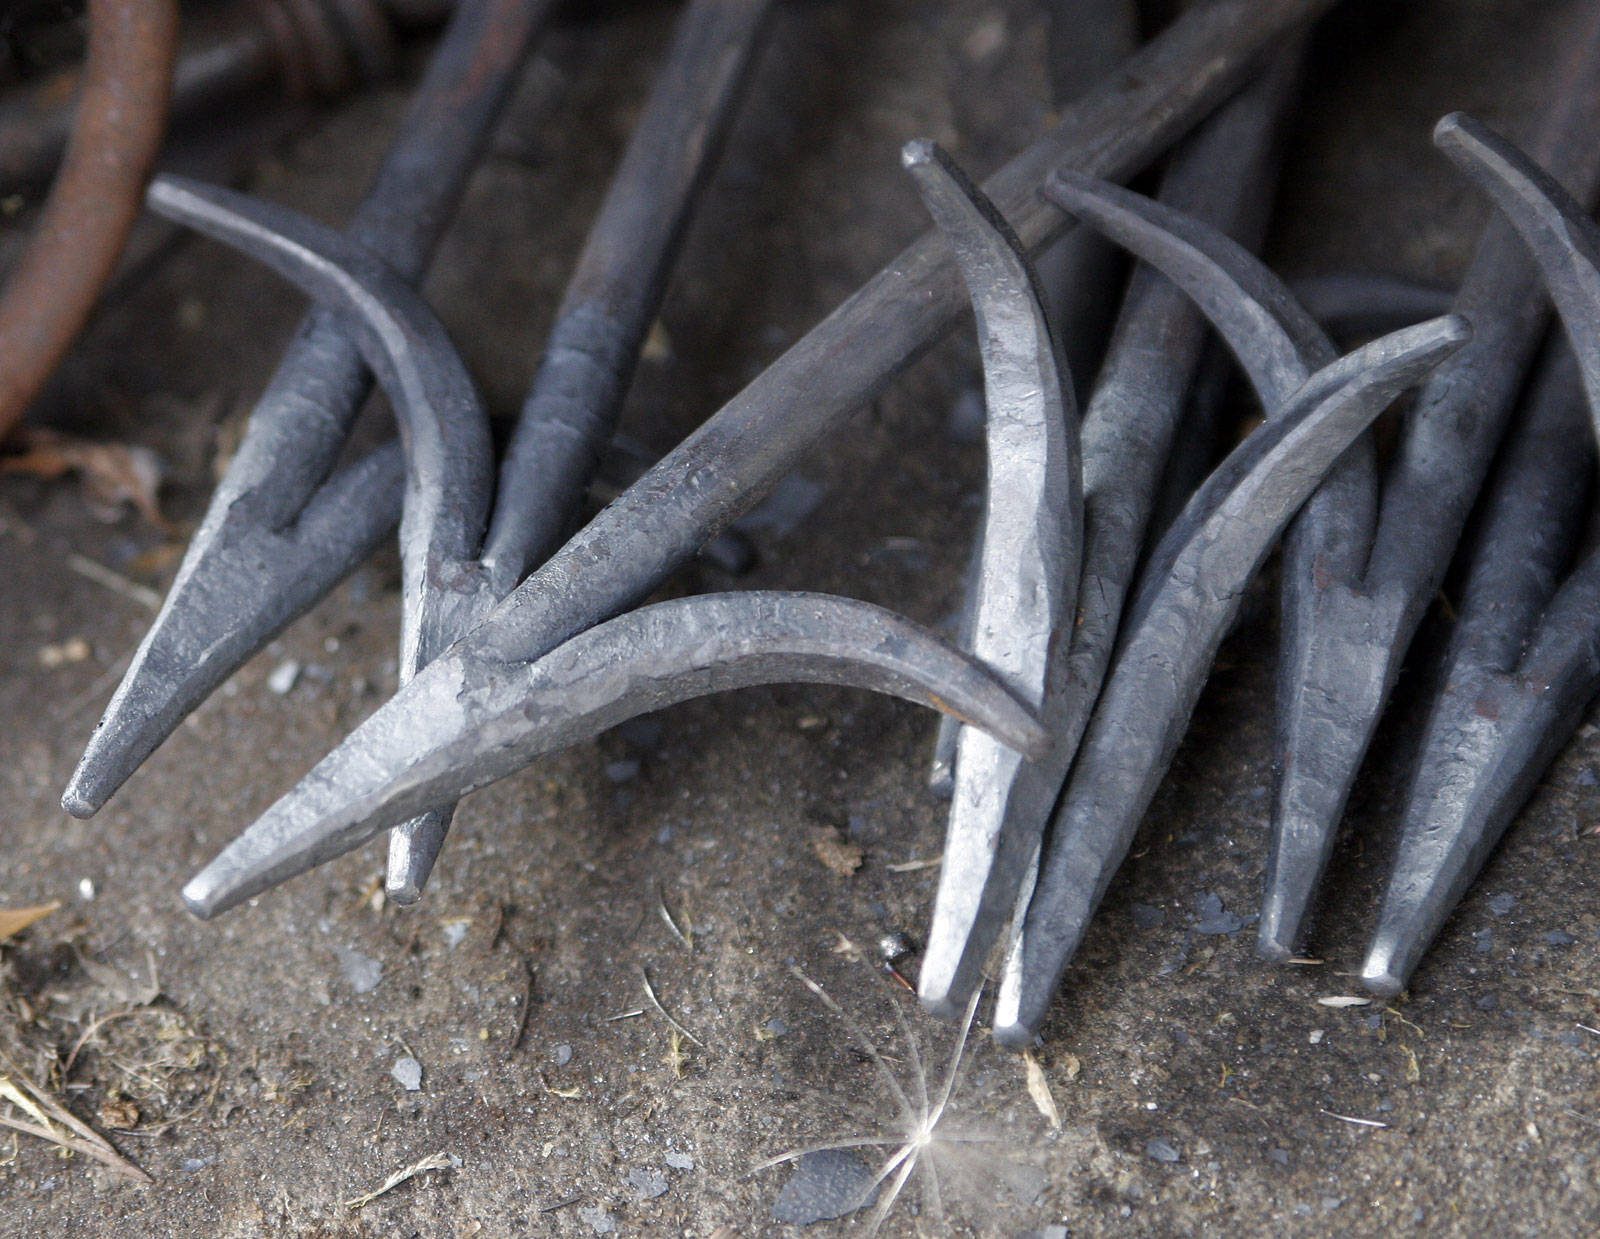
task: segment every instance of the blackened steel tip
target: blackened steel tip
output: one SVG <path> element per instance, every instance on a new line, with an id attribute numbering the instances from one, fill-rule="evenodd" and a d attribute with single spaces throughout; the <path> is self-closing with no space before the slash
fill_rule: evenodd
<path id="1" fill-rule="evenodd" d="M 1452 111 L 1444 116 L 1437 122 L 1432 135 L 1432 139 L 1436 145 L 1443 146 L 1460 134 L 1463 128 L 1463 120 L 1469 119 L 1462 111 Z"/>
<path id="2" fill-rule="evenodd" d="M 60 802 L 62 809 L 72 817 L 80 819 L 88 819 L 95 815 L 104 804 L 104 798 L 91 795 L 80 783 L 79 774 L 75 774 L 73 781 L 63 792 Z"/>

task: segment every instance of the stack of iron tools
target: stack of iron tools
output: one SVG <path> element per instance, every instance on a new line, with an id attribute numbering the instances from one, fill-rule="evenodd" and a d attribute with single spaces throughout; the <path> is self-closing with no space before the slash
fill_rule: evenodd
<path id="1" fill-rule="evenodd" d="M 498 454 L 472 375 L 417 287 L 516 79 L 557 7 L 552 0 L 463 0 L 454 6 L 387 160 L 342 232 L 216 183 L 149 172 L 169 93 L 176 108 L 276 73 L 295 91 L 333 92 L 388 70 L 389 24 L 442 19 L 446 5 L 320 0 L 328 34 L 293 62 L 240 50 L 172 79 L 174 10 L 156 0 L 92 0 L 83 107 L 71 133 L 0 169 L 20 181 L 65 141 L 56 192 L 71 191 L 84 150 L 111 143 L 146 210 L 243 251 L 304 291 L 314 303 L 261 399 L 171 586 L 62 797 L 69 813 L 92 816 L 196 706 L 398 529 L 402 575 L 398 691 L 182 889 L 195 915 L 212 917 L 387 831 L 387 895 L 398 904 L 421 900 L 460 797 L 640 714 L 714 691 L 772 682 L 826 682 L 888 693 L 941 710 L 930 795 L 949 799 L 947 838 L 918 985 L 929 1011 L 957 1018 L 1003 959 L 992 1024 L 1000 1042 L 1023 1048 L 1038 1038 L 1063 975 L 1173 761 L 1222 643 L 1274 548 L 1282 541 L 1272 841 L 1257 941 L 1264 960 L 1287 961 L 1301 948 L 1347 800 L 1420 625 L 1454 562 L 1466 584 L 1399 827 L 1393 871 L 1360 979 L 1375 995 L 1397 994 L 1600 687 L 1600 560 L 1588 546 L 1600 386 L 1600 234 L 1589 215 L 1600 180 L 1600 15 L 1542 88 L 1549 107 L 1523 148 L 1461 113 L 1439 120 L 1433 141 L 1495 212 L 1454 295 L 1378 278 L 1338 277 L 1289 286 L 1260 261 L 1283 121 L 1295 101 L 1308 31 L 1336 0 L 1210 0 L 1192 5 L 1137 51 L 1127 2 L 1056 0 L 1056 26 L 1100 29 L 1101 82 L 1064 107 L 1056 126 L 979 186 L 938 144 L 909 135 L 901 159 L 935 225 L 665 456 L 634 470 L 606 507 L 579 527 L 585 496 L 618 440 L 618 415 L 685 234 L 770 24 L 772 0 L 687 0 L 564 294 L 509 441 Z M 648 601 L 697 552 L 743 560 L 733 524 L 971 307 L 982 365 L 988 486 L 954 641 L 887 609 L 827 593 L 745 590 Z M 11 313 L 64 235 L 102 243 L 65 324 L 80 324 L 125 238 L 127 222 L 56 224 L 47 207 L 37 245 L 0 302 L 0 432 L 28 402 L 76 326 L 41 329 L 38 364 L 12 365 Z M 85 117 L 101 70 L 150 96 L 143 136 L 96 134 Z M 345 464 L 350 428 L 375 382 L 395 409 L 399 438 Z M 1246 435 L 1230 435 L 1212 340 L 1232 354 L 1262 418 Z M 209 18 L 245 28 L 272 7 L 215 5 Z M 1373 424 L 1398 405 L 1391 445 L 1379 450 Z M 1112 246 L 1138 262 L 1121 282 Z M 109 30 L 139 20 L 143 45 Z"/>

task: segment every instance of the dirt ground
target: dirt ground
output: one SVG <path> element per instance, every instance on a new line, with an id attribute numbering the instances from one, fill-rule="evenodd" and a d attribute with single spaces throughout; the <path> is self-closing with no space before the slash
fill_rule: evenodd
<path id="1" fill-rule="evenodd" d="M 182 544 L 133 514 L 98 521 L 74 484 L 0 477 L 1 909 L 61 900 L 63 908 L 0 949 L 0 1048 L 154 1178 L 144 1186 L 28 1137 L 0 1139 L 0 1236 L 387 1236 L 798 1235 L 772 1215 L 789 1169 L 756 1167 L 779 1153 L 855 1134 L 893 1141 L 906 1122 L 869 1056 L 788 966 L 814 976 L 877 1044 L 917 1105 L 903 1013 L 937 1079 L 953 1041 L 873 961 L 878 936 L 924 925 L 943 831 L 941 808 L 923 789 L 932 715 L 866 694 L 790 686 L 696 701 L 547 760 L 467 801 L 424 903 L 405 911 L 374 899 L 383 857 L 376 843 L 206 925 L 180 909 L 178 886 L 394 689 L 397 565 L 391 552 L 364 567 L 196 713 L 95 820 L 68 819 L 56 797 L 150 614 L 145 594 L 84 576 L 87 560 L 148 591 L 166 588 Z M 1250 931 L 1200 933 L 1255 910 L 1267 847 L 1272 620 L 1267 586 L 1223 656 L 1178 762 L 1067 981 L 1036 1058 L 1061 1120 L 1053 1129 L 1030 1097 L 1024 1062 L 974 1035 L 945 1133 L 998 1141 L 946 1149 L 944 1224 L 909 1190 L 883 1233 L 1201 1236 L 1592 1234 L 1600 1197 L 1600 950 L 1600 732 L 1588 725 L 1558 763 L 1400 1002 L 1337 1010 L 1315 999 L 1350 993 L 1383 878 L 1426 666 L 1420 659 L 1357 795 L 1305 967 L 1271 968 L 1253 960 Z M 690 242 L 624 419 L 633 435 L 663 450 L 739 388 L 924 226 L 896 150 L 910 136 L 934 136 L 982 175 L 1052 122 L 1041 8 L 1030 0 L 788 4 Z M 1581 0 L 1424 0 L 1357 5 L 1321 38 L 1289 138 L 1270 258 L 1286 275 L 1372 269 L 1448 283 L 1460 274 L 1485 210 L 1428 145 L 1433 120 L 1457 106 L 1523 134 Z M 672 22 L 664 6 L 613 6 L 548 38 L 550 64 L 518 98 L 436 264 L 427 289 L 501 418 L 515 412 L 567 271 Z M 950 410 L 977 379 L 966 330 L 923 360 L 800 469 L 816 509 L 754 532 L 761 565 L 739 581 L 697 565 L 672 588 L 800 587 L 852 593 L 934 623 L 950 612 L 976 515 L 982 448 L 946 433 Z M 107 310 L 39 412 L 41 421 L 153 448 L 167 463 L 166 513 L 187 528 L 303 307 L 273 276 L 208 244 L 189 242 Z M 326 114 L 260 169 L 256 190 L 337 222 L 358 198 L 405 104 L 400 85 Z M 346 1203 L 426 1158 L 432 1166 L 358 1209 Z M 804 1233 L 861 1234 L 864 1214 Z M 301 669 L 288 693 L 267 682 L 289 662 Z"/>

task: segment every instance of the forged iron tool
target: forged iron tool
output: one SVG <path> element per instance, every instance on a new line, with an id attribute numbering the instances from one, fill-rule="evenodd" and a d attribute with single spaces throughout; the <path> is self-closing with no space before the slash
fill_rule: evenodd
<path id="1" fill-rule="evenodd" d="M 1100 363 L 1109 320 L 1107 306 L 1114 305 L 1122 259 L 1116 248 L 1088 229 L 1072 229 L 1034 255 L 1033 266 L 1048 320 L 1055 332 L 1065 370 L 1076 391 L 1088 388 Z M 1048 0 L 1047 66 L 1053 102 L 1059 107 L 1082 95 L 1087 87 L 1114 71 L 1138 45 L 1139 7 L 1128 0 Z M 954 794 L 954 763 L 961 727 L 946 715 L 938 724 L 929 774 L 929 789 L 942 800 Z M 956 635 L 961 648 L 971 648 L 972 623 L 982 549 L 975 539 L 962 581 Z"/>
<path id="2" fill-rule="evenodd" d="M 911 142 L 903 158 L 970 278 L 989 387 L 990 504 L 983 547 L 1001 562 L 984 565 L 971 653 L 960 655 L 910 622 L 863 603 L 813 594 L 712 594 L 634 611 L 576 636 L 519 675 L 452 690 L 456 709 L 438 709 L 437 697 L 403 724 L 351 736 L 369 746 L 351 763 L 344 749 L 318 767 L 285 813 L 269 812 L 183 890 L 190 908 L 209 914 L 364 841 L 402 805 L 425 804 L 443 788 L 473 789 L 507 775 L 544 752 L 582 740 L 630 716 L 708 692 L 776 679 L 820 680 L 893 692 L 963 717 L 962 773 L 1005 791 L 1027 757 L 1038 757 L 1049 735 L 1033 714 L 1059 698 L 1059 622 L 1072 612 L 1069 583 L 1077 581 L 1078 513 L 1077 417 L 1068 407 L 1054 348 L 1021 246 L 989 203 L 932 142 Z M 374 323 L 362 346 L 414 435 L 422 375 L 460 371 L 447 343 L 378 321 L 413 317 L 402 287 L 381 288 L 371 272 L 353 272 L 360 255 L 337 255 L 358 282 L 376 292 L 361 305 L 346 286 L 318 279 L 317 255 L 290 267 L 281 260 L 292 243 L 332 251 L 339 238 L 218 189 L 197 195 L 162 178 L 151 197 L 166 214 L 248 248 L 319 296 L 335 296 Z M 476 563 L 447 562 L 434 554 L 418 558 L 410 581 L 460 580 L 472 593 L 453 617 L 468 616 L 507 561 L 486 554 Z M 424 760 L 399 765 L 370 751 L 395 742 L 428 746 Z M 421 394 L 441 416 L 459 384 L 448 380 Z M 311 808 L 339 805 L 312 833 L 297 828 L 309 800 Z M 244 210 L 273 231 L 247 234 Z M 422 527 L 401 542 L 409 552 Z M 406 384 L 406 362 L 420 377 Z"/>
<path id="3" fill-rule="evenodd" d="M 305 320 L 250 418 L 247 432 L 214 495 L 159 614 L 134 655 L 63 796 L 63 808 L 79 818 L 93 815 L 191 710 L 284 627 L 308 609 L 371 551 L 399 520 L 404 467 L 398 446 L 384 447 L 335 474 L 334 468 L 353 420 L 370 389 L 370 376 L 347 323 L 331 310 L 315 309 Z M 516 76 L 525 51 L 553 6 L 553 0 L 469 0 L 461 5 L 436 50 L 386 161 L 346 231 L 352 241 L 381 255 L 388 267 L 408 281 L 419 279 Z"/>
<path id="4" fill-rule="evenodd" d="M 0 441 L 9 434 L 71 346 L 112 275 L 140 208 L 143 191 L 164 134 L 177 29 L 177 0 L 89 0 L 89 40 L 80 95 L 62 164 L 27 246 L 0 294 Z"/>
<path id="5" fill-rule="evenodd" d="M 272 844 L 221 884 L 208 881 L 196 889 L 192 907 L 206 915 L 229 905 L 236 890 L 268 886 L 249 867 L 270 868 L 270 853 L 291 843 L 303 855 L 315 855 L 318 837 L 346 832 L 331 771 L 354 772 L 362 749 L 381 740 L 390 773 L 405 782 L 404 738 L 433 701 L 453 699 L 455 688 L 501 682 L 579 633 L 639 601 L 700 546 L 759 500 L 815 442 L 835 428 L 910 358 L 941 335 L 958 313 L 958 272 L 939 240 L 929 236 L 901 255 L 560 549 L 443 658 L 424 670 L 318 767 L 319 804 L 290 795 L 273 810 Z M 1027 249 L 1037 248 L 1065 230 L 1065 215 L 1035 192 L 1040 182 L 1055 166 L 1074 163 L 1101 174 L 1126 175 L 1143 165 L 1235 88 L 1270 48 L 1329 7 L 1333 0 L 1286 0 L 1269 8 L 1238 0 L 1220 0 L 1187 13 L 1108 81 L 1067 112 L 1053 132 L 1017 157 L 989 182 L 988 191 Z M 447 803 L 472 781 L 460 778 L 457 793 L 439 792 L 436 804 Z"/>
<path id="6" fill-rule="evenodd" d="M 987 493 L 966 649 L 1000 675 L 1055 735 L 1066 703 L 1066 660 L 1080 577 L 1083 527 L 1082 474 L 1077 411 L 1026 255 L 992 205 L 931 143 L 913 142 L 904 149 L 903 162 L 916 180 L 929 213 L 950 242 L 972 298 L 985 378 Z M 955 958 L 960 954 L 943 938 L 1008 914 L 1061 777 L 1050 762 L 1034 762 L 963 725 L 956 743 L 954 789 L 927 959 Z M 977 988 L 962 971 L 950 983 Z"/>
<path id="7" fill-rule="evenodd" d="M 1061 173 L 1047 188 L 1058 201 L 1168 276 L 1196 301 L 1243 366 L 1269 417 L 1207 480 L 1149 558 L 1124 618 L 1117 651 L 1047 837 L 1032 895 L 1008 958 L 994 1020 L 996 1038 L 1008 1045 L 1027 1045 L 1037 1034 L 1062 974 L 1176 751 L 1217 648 L 1242 603 L 1244 590 L 1279 534 L 1340 455 L 1390 402 L 1463 344 L 1469 334 L 1464 320 L 1450 316 L 1391 334 L 1341 358 L 1284 286 L 1243 248 L 1219 233 L 1156 202 L 1080 175 Z"/>
<path id="8" fill-rule="evenodd" d="M 1279 961 L 1292 956 L 1329 856 L 1350 789 L 1412 638 L 1440 585 L 1548 317 L 1537 270 L 1506 220 L 1494 217 L 1487 226 L 1455 304 L 1475 325 L 1474 341 L 1430 377 L 1402 431 L 1398 449 L 1380 488 L 1370 449 L 1342 464 L 1290 532 L 1284 554 L 1282 644 L 1277 676 L 1276 771 L 1271 852 L 1257 941 L 1261 956 Z M 1558 178 L 1587 198 L 1593 191 L 1600 160 L 1600 14 L 1589 14 L 1586 29 L 1553 92 L 1557 101 L 1541 125 L 1535 151 Z"/>
<path id="9" fill-rule="evenodd" d="M 1466 584 L 1444 685 L 1434 705 L 1407 805 L 1395 865 L 1361 975 L 1366 988 L 1386 996 L 1398 993 L 1557 752 L 1570 738 L 1600 687 L 1600 552 L 1592 550 L 1562 579 L 1587 517 L 1596 430 L 1600 425 L 1600 230 L 1576 201 L 1525 155 L 1469 117 L 1453 115 L 1439 123 L 1436 143 L 1495 202 L 1536 256 L 1571 347 L 1552 346 L 1487 503 L 1484 532 Z"/>
<path id="10" fill-rule="evenodd" d="M 609 441 L 650 322 L 659 310 L 671 265 L 700 189 L 716 160 L 771 7 L 770 0 L 689 0 L 671 46 L 577 263 L 501 467 L 492 520 L 481 559 L 496 587 L 456 614 L 448 639 L 458 638 L 558 546 Z M 390 837 L 385 893 L 403 905 L 418 901 L 449 827 L 451 810 L 446 807 L 397 828 Z"/>
<path id="11" fill-rule="evenodd" d="M 1017 900 L 1109 663 L 1125 593 L 1134 575 L 1152 507 L 1205 342 L 1205 320 L 1174 285 L 1146 268 L 1133 276 L 1102 373 L 1083 420 L 1082 511 L 1070 514 L 1075 538 L 1081 520 L 1082 553 L 1067 563 L 1066 618 L 1056 631 L 1056 662 L 1042 706 L 1053 744 L 1045 759 L 1022 767 L 981 740 L 970 742 L 984 764 L 968 771 L 965 751 L 952 755 L 955 789 L 939 887 L 919 979 L 919 995 L 931 1011 L 958 1015 L 981 978 L 983 963 L 1016 910 Z M 1264 221 L 1273 129 L 1294 75 L 1286 63 L 1231 101 L 1184 143 L 1163 180 L 1165 203 L 1248 237 L 1258 237 Z M 980 585 L 1034 579 L 1025 559 L 999 529 L 993 498 L 1001 471 L 991 454 L 990 506 L 981 537 Z M 992 384 L 1006 370 L 986 354 L 985 372 Z M 994 665 L 973 632 L 962 645 Z M 1022 305 L 1020 289 L 997 288 L 991 294 Z M 1028 375 L 1026 391 L 1047 379 Z M 965 731 L 941 720 L 941 733 Z"/>

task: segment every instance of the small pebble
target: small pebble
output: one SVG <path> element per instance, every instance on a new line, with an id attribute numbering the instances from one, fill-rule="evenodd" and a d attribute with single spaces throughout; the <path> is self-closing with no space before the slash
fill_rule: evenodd
<path id="1" fill-rule="evenodd" d="M 1290 1159 L 1288 1151 L 1282 1148 L 1275 1147 L 1268 1150 L 1268 1159 L 1279 1165 L 1288 1166 Z"/>
<path id="2" fill-rule="evenodd" d="M 1476 952 L 1486 954 L 1491 952 L 1493 947 L 1492 930 L 1487 928 L 1472 932 Z"/>
<path id="3" fill-rule="evenodd" d="M 1314 1045 L 1318 1045 L 1322 1043 L 1326 1032 L 1320 1028 L 1309 1032 L 1309 1044 Z"/>
<path id="4" fill-rule="evenodd" d="M 563 1043 L 556 1046 L 554 1052 L 554 1061 L 556 1066 L 561 1067 L 566 1066 L 571 1060 L 573 1056 L 572 1045 Z"/>
<path id="5" fill-rule="evenodd" d="M 616 1220 L 602 1205 L 581 1207 L 578 1211 L 578 1216 L 598 1234 L 610 1234 L 615 1232 L 617 1227 Z"/>
<path id="6" fill-rule="evenodd" d="M 1549 945 L 1560 947 L 1570 946 L 1574 944 L 1575 938 L 1567 932 L 1558 930 L 1547 933 L 1544 938 Z"/>
<path id="7" fill-rule="evenodd" d="M 302 668 L 300 662 L 290 659 L 279 663 L 267 677 L 266 684 L 269 690 L 278 695 L 286 695 L 293 689 L 299 678 Z"/>
<path id="8" fill-rule="evenodd" d="M 1178 1163 L 1181 1159 L 1181 1155 L 1178 1149 L 1170 1142 L 1162 1138 L 1154 1138 L 1146 1142 L 1145 1149 L 1147 1156 L 1159 1162 L 1169 1164 Z"/>
<path id="9" fill-rule="evenodd" d="M 881 934 L 877 942 L 878 953 L 883 961 L 890 964 L 898 963 L 915 952 L 916 946 L 910 936 L 900 930 Z"/>
<path id="10" fill-rule="evenodd" d="M 466 936 L 470 922 L 465 920 L 456 919 L 443 923 L 441 928 L 447 947 L 453 949 L 459 946 Z"/>
<path id="11" fill-rule="evenodd" d="M 209 1167 L 217 1161 L 217 1154 L 201 1158 L 187 1158 L 179 1165 L 182 1172 L 191 1174 L 196 1173 Z"/>
<path id="12" fill-rule="evenodd" d="M 683 1171 L 692 1171 L 696 1165 L 693 1156 L 689 1153 L 670 1150 L 664 1154 L 664 1160 L 669 1167 Z"/>
<path id="13" fill-rule="evenodd" d="M 85 877 L 78 881 L 77 890 L 80 900 L 87 902 L 94 900 L 97 893 L 95 883 L 89 878 Z"/>
<path id="14" fill-rule="evenodd" d="M 396 1060 L 391 1069 L 391 1075 L 407 1092 L 418 1092 L 421 1088 L 423 1069 L 419 1061 L 410 1055 L 404 1055 Z"/>
<path id="15" fill-rule="evenodd" d="M 614 784 L 621 784 L 629 782 L 637 778 L 641 772 L 642 764 L 638 759 L 628 758 L 612 761 L 605 764 L 604 771 L 605 777 Z"/>
<path id="16" fill-rule="evenodd" d="M 1132 916 L 1136 927 L 1142 930 L 1149 930 L 1157 928 L 1163 925 L 1165 921 L 1165 913 L 1162 908 L 1142 903 L 1133 903 L 1131 910 Z"/>
<path id="17" fill-rule="evenodd" d="M 381 962 L 351 948 L 337 946 L 336 953 L 346 980 L 357 994 L 367 993 L 376 988 L 382 979 L 383 967 Z"/>
<path id="18" fill-rule="evenodd" d="M 658 1171 L 643 1167 L 634 1167 L 627 1172 L 627 1181 L 643 1199 L 654 1199 L 666 1193 L 670 1186 L 668 1179 Z"/>
<path id="19" fill-rule="evenodd" d="M 1493 994 L 1488 994 L 1479 998 L 1476 1003 L 1477 1008 L 1484 1011 L 1492 1011 L 1498 1008 L 1499 1004 L 1497 996 Z"/>
<path id="20" fill-rule="evenodd" d="M 873 1168 L 852 1149 L 824 1149 L 805 1154 L 795 1161 L 793 1175 L 785 1184 L 772 1208 L 772 1216 L 779 1221 L 799 1225 L 838 1218 L 871 1204 L 877 1198 L 877 1179 Z"/>
<path id="21" fill-rule="evenodd" d="M 1489 909 L 1494 916 L 1499 917 L 1506 915 L 1512 911 L 1516 903 L 1516 896 L 1506 893 L 1492 895 L 1488 901 Z"/>
<path id="22" fill-rule="evenodd" d="M 765 1031 L 775 1038 L 785 1035 L 788 1031 L 786 1022 L 776 1016 L 765 1022 L 763 1026 Z"/>
<path id="23" fill-rule="evenodd" d="M 1237 932 L 1245 926 L 1243 918 L 1226 910 L 1220 897 L 1214 893 L 1208 893 L 1202 900 L 1200 910 L 1200 918 L 1194 927 L 1196 932 L 1203 935 L 1229 935 Z"/>

